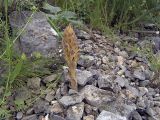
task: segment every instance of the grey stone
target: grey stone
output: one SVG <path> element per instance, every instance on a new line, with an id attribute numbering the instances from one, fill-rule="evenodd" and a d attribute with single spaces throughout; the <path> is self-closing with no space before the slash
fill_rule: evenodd
<path id="1" fill-rule="evenodd" d="M 120 112 L 121 114 L 122 115 L 128 118 L 129 114 L 133 111 L 136 110 L 136 105 L 134 104 L 129 104 L 131 105 L 124 104 L 124 106 L 123 104 Z"/>
<path id="2" fill-rule="evenodd" d="M 155 89 L 151 88 L 148 88 L 148 92 L 149 90 L 148 95 L 153 96 L 156 94 L 156 93 Z"/>
<path id="3" fill-rule="evenodd" d="M 91 38 L 91 36 L 86 32 L 82 30 L 80 30 L 76 32 L 78 34 L 76 34 L 78 38 L 83 39 L 87 39 L 87 40 Z"/>
<path id="4" fill-rule="evenodd" d="M 94 36 L 98 39 L 100 39 L 102 36 L 98 34 L 95 33 Z"/>
<path id="5" fill-rule="evenodd" d="M 115 53 L 117 53 L 117 55 L 120 51 L 120 49 L 116 47 L 117 48 L 114 48 Z"/>
<path id="6" fill-rule="evenodd" d="M 112 76 L 108 75 L 100 75 L 98 79 L 98 84 L 99 88 L 103 89 L 107 89 L 112 87 L 113 81 L 113 80 Z"/>
<path id="7" fill-rule="evenodd" d="M 36 114 L 34 114 L 32 115 L 26 116 L 21 119 L 23 120 L 38 120 L 38 118 Z"/>
<path id="8" fill-rule="evenodd" d="M 93 53 L 92 45 L 89 44 L 87 45 L 83 48 L 85 52 L 89 53 Z"/>
<path id="9" fill-rule="evenodd" d="M 33 114 L 34 110 L 33 108 L 29 108 L 26 112 L 26 115 L 30 115 Z"/>
<path id="10" fill-rule="evenodd" d="M 155 101 L 160 101 L 160 97 L 156 97 L 152 99 Z"/>
<path id="11" fill-rule="evenodd" d="M 78 70 L 77 73 L 77 81 L 79 85 L 83 86 L 89 81 L 90 81 L 93 75 L 92 74 L 90 71 L 84 70 L 85 71 Z"/>
<path id="12" fill-rule="evenodd" d="M 83 95 L 87 103 L 93 106 L 98 106 L 102 104 L 102 103 L 106 103 L 113 100 L 114 99 L 115 99 L 112 92 L 105 90 L 100 89 L 92 85 L 87 85 L 80 91 L 81 95 Z"/>
<path id="13" fill-rule="evenodd" d="M 135 88 L 131 86 L 127 87 L 127 88 L 131 93 L 134 97 L 138 97 L 139 96 L 139 92 L 138 89 Z"/>
<path id="14" fill-rule="evenodd" d="M 98 116 L 96 120 L 127 120 L 127 118 L 125 117 L 123 117 L 119 115 L 117 115 L 113 113 L 106 111 L 102 111 L 99 116 Z"/>
<path id="15" fill-rule="evenodd" d="M 125 76 L 129 78 L 133 78 L 133 77 L 130 71 L 126 70 L 125 72 Z"/>
<path id="16" fill-rule="evenodd" d="M 89 67 L 93 65 L 94 63 L 94 57 L 89 55 L 81 55 L 78 62 L 78 65 L 85 67 Z"/>
<path id="17" fill-rule="evenodd" d="M 146 81 L 139 81 L 139 86 L 141 87 L 145 87 L 145 86 L 149 85 L 150 81 L 148 80 L 144 80 Z"/>
<path id="18" fill-rule="evenodd" d="M 45 83 L 49 83 L 55 80 L 57 76 L 58 75 L 54 74 L 49 76 L 48 76 L 43 79 L 42 81 Z"/>
<path id="19" fill-rule="evenodd" d="M 23 113 L 22 112 L 18 112 L 16 116 L 16 119 L 18 120 L 22 119 L 23 115 Z"/>
<path id="20" fill-rule="evenodd" d="M 135 78 L 136 78 L 140 80 L 145 80 L 146 76 L 145 78 L 145 73 L 141 70 L 137 69 L 139 70 L 135 70 L 133 74 Z"/>
<path id="21" fill-rule="evenodd" d="M 47 110 L 49 106 L 49 102 L 47 102 L 41 99 L 40 99 L 37 101 L 36 102 L 33 107 L 35 113 L 39 113 L 47 111 Z"/>
<path id="22" fill-rule="evenodd" d="M 27 84 L 28 87 L 32 89 L 39 89 L 40 87 L 40 83 L 41 79 L 37 77 L 36 78 L 32 78 L 28 79 Z"/>
<path id="23" fill-rule="evenodd" d="M 55 98 L 60 99 L 61 97 L 61 91 L 59 87 L 56 91 L 56 93 Z"/>
<path id="24" fill-rule="evenodd" d="M 160 108 L 160 102 L 158 101 L 153 101 L 154 106 L 159 106 Z"/>
<path id="25" fill-rule="evenodd" d="M 148 89 L 145 87 L 140 87 L 138 88 L 139 90 L 139 96 L 143 96 L 148 93 Z"/>
<path id="26" fill-rule="evenodd" d="M 85 104 L 85 106 L 84 110 L 87 115 L 94 114 L 94 115 L 98 114 L 98 108 L 87 104 Z"/>
<path id="27" fill-rule="evenodd" d="M 108 57 L 104 56 L 102 59 L 102 63 L 106 64 L 110 62 L 109 61 Z"/>
<path id="28" fill-rule="evenodd" d="M 133 113 L 132 111 L 129 117 L 129 120 L 142 120 L 142 118 L 138 112 L 137 111 L 133 111 Z"/>
<path id="29" fill-rule="evenodd" d="M 73 106 L 70 106 L 67 111 L 67 120 L 81 120 L 84 110 L 84 103 L 83 102 L 78 104 L 77 104 Z"/>
<path id="30" fill-rule="evenodd" d="M 66 120 L 66 119 L 60 116 L 52 114 L 52 116 L 51 114 L 49 118 L 51 118 L 48 120 Z"/>
<path id="31" fill-rule="evenodd" d="M 151 108 L 146 107 L 148 108 L 146 108 L 146 113 L 150 116 L 152 117 L 156 115 L 155 111 Z"/>
<path id="32" fill-rule="evenodd" d="M 153 47 L 154 53 L 158 53 L 160 50 L 160 37 L 152 37 Z"/>
<path id="33" fill-rule="evenodd" d="M 146 58 L 144 58 L 139 55 L 140 56 L 135 57 L 135 59 L 139 62 L 147 63 L 146 60 Z"/>
<path id="34" fill-rule="evenodd" d="M 87 115 L 89 116 L 85 116 L 84 115 L 83 120 L 94 120 L 94 116 L 92 115 Z"/>
<path id="35" fill-rule="evenodd" d="M 60 90 L 61 95 L 63 96 L 67 95 L 68 91 L 68 85 L 64 83 L 61 83 Z"/>
<path id="36" fill-rule="evenodd" d="M 33 56 L 31 55 L 35 52 L 39 52 L 46 57 L 51 57 L 55 54 L 55 50 L 58 46 L 57 45 L 57 37 L 56 39 L 57 34 L 47 21 L 47 19 L 44 13 L 40 12 L 36 12 L 32 17 L 30 22 L 28 24 L 25 29 L 25 32 L 20 36 L 20 40 L 16 43 L 15 48 L 17 48 L 17 51 L 20 51 L 28 56 Z M 31 16 L 32 12 L 28 11 L 23 11 L 19 12 L 15 11 L 11 13 L 9 17 L 10 17 L 10 23 L 12 28 L 15 33 L 18 32 L 15 30 L 19 29 L 22 29 L 25 25 L 27 22 L 29 17 Z"/>
<path id="37" fill-rule="evenodd" d="M 53 90 L 48 93 L 47 94 L 45 97 L 45 100 L 49 102 L 53 100 L 54 99 L 55 91 Z"/>
<path id="38" fill-rule="evenodd" d="M 76 95 L 64 96 L 58 101 L 65 107 L 69 107 L 67 106 L 73 105 L 79 103 L 81 103 L 84 98 L 82 95 L 78 95 L 79 94 Z"/>
<path id="39" fill-rule="evenodd" d="M 116 77 L 115 82 L 117 82 L 120 87 L 128 87 L 129 85 L 129 84 L 128 80 L 119 76 L 117 76 L 117 79 Z"/>
<path id="40" fill-rule="evenodd" d="M 53 104 L 49 106 L 47 110 L 48 110 L 49 113 L 56 113 L 56 114 L 64 112 L 63 111 L 62 106 L 57 102 L 59 101 L 52 101 L 51 104 Z"/>
<path id="41" fill-rule="evenodd" d="M 128 58 L 128 53 L 126 51 L 122 51 L 118 53 L 120 54 L 119 55 L 125 58 Z"/>
<path id="42" fill-rule="evenodd" d="M 109 102 L 109 104 L 102 104 L 99 108 L 100 111 L 104 111 L 102 110 L 108 111 L 112 113 L 118 114 L 126 117 L 127 119 L 128 117 L 132 111 L 136 110 L 136 105 L 135 104 L 130 102 L 129 104 L 125 104 L 123 98 L 124 100 L 123 95 L 118 95 L 120 96 L 117 96 L 116 100 Z"/>
<path id="43" fill-rule="evenodd" d="M 146 105 L 144 99 L 141 98 L 140 100 L 140 98 L 138 99 L 136 104 L 138 109 L 145 109 L 146 107 Z"/>
<path id="44" fill-rule="evenodd" d="M 76 73 L 77 81 L 79 85 L 84 86 L 88 81 L 92 80 L 93 75 L 90 71 L 84 70 L 82 70 L 76 69 L 77 72 Z M 66 68 L 68 67 L 64 68 L 64 77 L 65 81 L 69 81 L 68 68 Z"/>
<path id="45" fill-rule="evenodd" d="M 69 93 L 69 95 L 78 94 L 78 92 L 72 89 L 69 89 L 68 95 Z"/>
<path id="46" fill-rule="evenodd" d="M 144 71 L 146 79 L 151 80 L 152 79 L 154 74 L 153 73 L 153 72 L 148 69 L 145 69 Z"/>

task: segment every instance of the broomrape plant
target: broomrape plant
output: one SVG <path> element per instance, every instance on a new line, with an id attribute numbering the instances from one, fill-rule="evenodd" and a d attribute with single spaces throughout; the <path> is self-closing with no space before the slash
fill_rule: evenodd
<path id="1" fill-rule="evenodd" d="M 73 30 L 71 25 L 69 25 L 69 27 L 68 25 L 64 31 L 64 36 L 62 42 L 63 49 L 64 55 L 64 57 L 66 61 L 68 66 L 68 70 L 70 78 L 70 87 L 75 90 L 77 91 L 78 89 L 77 81 L 76 76 L 76 69 L 79 56 L 79 50 L 77 42 L 77 40 L 74 30 Z"/>

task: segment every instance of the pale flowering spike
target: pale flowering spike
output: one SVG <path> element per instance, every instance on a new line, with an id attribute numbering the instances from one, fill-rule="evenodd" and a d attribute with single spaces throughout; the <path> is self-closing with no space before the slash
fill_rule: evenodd
<path id="1" fill-rule="evenodd" d="M 70 77 L 70 87 L 75 90 L 78 90 L 78 88 L 76 76 L 76 70 L 79 54 L 79 50 L 77 40 L 77 38 L 73 29 L 71 25 L 69 24 L 64 31 L 64 34 L 62 42 L 63 49 L 64 55 L 64 57 L 66 61 L 68 68 L 68 73 Z"/>

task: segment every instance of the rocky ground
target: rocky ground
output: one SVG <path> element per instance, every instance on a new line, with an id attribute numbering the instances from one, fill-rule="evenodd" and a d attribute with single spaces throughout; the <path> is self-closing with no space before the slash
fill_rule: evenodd
<path id="1" fill-rule="evenodd" d="M 58 85 L 56 90 L 51 87 L 45 91 L 43 95 L 36 99 L 31 107 L 24 111 L 16 111 L 13 118 L 19 120 L 160 120 L 160 90 L 157 88 L 152 88 L 150 85 L 154 77 L 154 72 L 150 70 L 150 66 L 148 62 L 144 57 L 139 54 L 133 53 L 127 45 L 126 48 L 122 47 L 123 40 L 115 43 L 111 42 L 108 37 L 103 36 L 99 31 L 93 31 L 94 40 L 90 34 L 82 30 L 75 30 L 78 40 L 80 51 L 80 57 L 78 63 L 77 70 L 78 88 L 78 92 L 73 90 L 68 87 L 68 74 L 67 67 L 63 66 L 63 74 L 59 73 L 61 81 Z M 32 97 L 29 93 L 31 91 L 38 95 L 41 88 L 46 88 L 49 84 L 54 85 L 55 79 L 57 78 L 57 74 L 53 74 L 42 78 L 37 77 L 28 79 L 27 84 L 28 89 L 21 89 L 14 94 L 14 99 L 22 99 L 26 100 Z M 60 47 L 58 54 L 57 52 L 57 57 L 61 59 L 62 51 Z M 45 50 L 39 49 L 41 50 L 45 52 Z"/>
<path id="2" fill-rule="evenodd" d="M 79 87 L 79 91 L 77 92 L 68 88 L 68 84 L 67 67 L 64 67 L 63 78 L 59 88 L 56 91 L 52 90 L 48 91 L 45 96 L 38 99 L 30 109 L 25 113 L 19 112 L 16 114 L 16 118 L 24 120 L 36 120 L 41 119 L 42 116 L 49 117 L 50 120 L 91 120 L 156 120 L 160 120 L 160 98 L 159 89 L 152 88 L 149 86 L 154 74 L 150 69 L 145 59 L 137 54 L 133 54 L 123 49 L 120 49 L 117 45 L 113 44 L 106 38 L 99 33 L 95 32 L 94 35 L 97 41 L 93 41 L 90 35 L 84 31 L 80 30 L 76 31 L 80 48 L 80 58 L 78 63 L 77 72 L 77 76 Z M 32 89 L 36 89 L 40 88 L 41 82 L 45 83 L 54 81 L 56 75 L 54 74 L 43 79 L 39 78 L 33 78 L 28 80 L 28 87 Z"/>

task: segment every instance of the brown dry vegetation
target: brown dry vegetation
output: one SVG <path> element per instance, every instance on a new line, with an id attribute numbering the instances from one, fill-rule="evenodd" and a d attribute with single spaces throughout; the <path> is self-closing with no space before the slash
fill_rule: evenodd
<path id="1" fill-rule="evenodd" d="M 73 30 L 71 25 L 69 25 L 69 27 L 68 25 L 64 31 L 64 35 L 62 43 L 64 54 L 65 59 L 68 67 L 70 68 L 68 68 L 70 79 L 70 87 L 75 90 L 77 90 L 77 86 L 76 71 L 77 63 L 79 56 L 79 50 L 77 42 L 77 38 L 75 34 L 74 30 Z"/>

